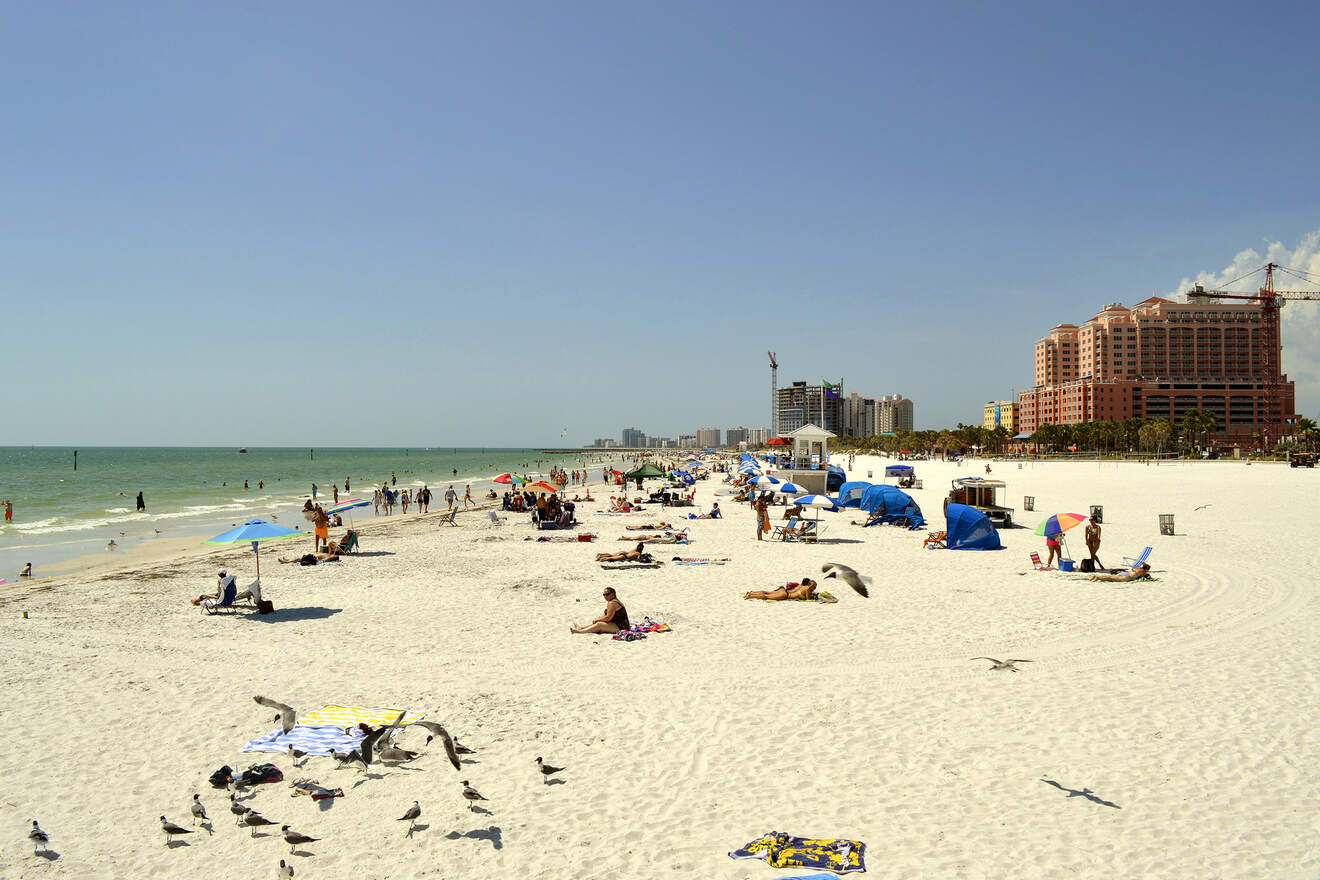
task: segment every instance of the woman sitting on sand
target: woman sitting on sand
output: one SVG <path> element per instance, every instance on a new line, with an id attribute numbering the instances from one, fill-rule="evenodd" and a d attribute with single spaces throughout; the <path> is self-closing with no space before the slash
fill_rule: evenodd
<path id="1" fill-rule="evenodd" d="M 744 594 L 744 600 L 756 599 L 774 601 L 791 600 L 810 600 L 815 598 L 817 583 L 809 578 L 804 577 L 801 583 L 790 582 L 783 587 L 768 591 L 750 591 Z"/>
<path id="2" fill-rule="evenodd" d="M 633 550 L 614 553 L 601 553 L 597 554 L 596 561 L 600 562 L 615 561 L 647 561 L 651 555 L 644 552 L 644 545 L 639 542 Z"/>
<path id="3" fill-rule="evenodd" d="M 1149 578 L 1150 567 L 1147 563 L 1143 563 L 1139 566 L 1119 574 L 1109 575 L 1094 575 L 1089 578 L 1090 581 L 1119 582 L 1126 582 Z"/>
<path id="4" fill-rule="evenodd" d="M 604 634 L 618 633 L 629 628 L 630 625 L 625 607 L 619 602 L 615 592 L 612 588 L 606 587 L 603 593 L 607 603 L 604 614 L 585 626 L 572 625 L 570 629 L 571 633 L 578 634 L 587 634 L 591 633 Z"/>

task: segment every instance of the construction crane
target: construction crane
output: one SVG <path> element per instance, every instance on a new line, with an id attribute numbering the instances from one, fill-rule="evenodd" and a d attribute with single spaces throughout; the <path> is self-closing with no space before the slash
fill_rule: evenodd
<path id="1" fill-rule="evenodd" d="M 775 352 L 767 352 L 769 358 L 771 370 L 771 415 L 770 432 L 772 437 L 778 435 L 777 406 L 777 362 Z"/>
<path id="2" fill-rule="evenodd" d="M 1186 294 L 1189 301 L 1230 299 L 1257 303 L 1260 307 L 1263 327 L 1263 347 L 1267 353 L 1270 376 L 1280 376 L 1282 372 L 1279 356 L 1279 312 L 1289 300 L 1303 300 L 1320 301 L 1320 292 L 1299 290 L 1277 290 L 1274 286 L 1274 270 L 1279 269 L 1308 283 L 1316 283 L 1308 273 L 1269 262 L 1262 268 L 1265 273 L 1264 283 L 1254 295 L 1214 289 L 1208 290 L 1198 283 Z M 1262 270 L 1258 269 L 1234 281 L 1249 277 Z"/>

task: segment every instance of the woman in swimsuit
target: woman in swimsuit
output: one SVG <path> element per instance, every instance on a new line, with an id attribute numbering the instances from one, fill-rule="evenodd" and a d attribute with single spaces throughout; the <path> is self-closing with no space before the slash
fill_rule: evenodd
<path id="1" fill-rule="evenodd" d="M 630 551 L 623 551 L 615 553 L 599 553 L 596 558 L 597 562 L 620 561 L 638 561 L 645 555 L 643 543 L 638 543 L 634 549 Z"/>
<path id="2" fill-rule="evenodd" d="M 614 589 L 606 587 L 602 595 L 607 603 L 604 614 L 585 626 L 572 625 L 570 631 L 575 634 L 608 634 L 617 633 L 629 628 L 629 622 L 625 607 L 618 600 Z"/>
<path id="3" fill-rule="evenodd" d="M 756 599 L 776 601 L 789 600 L 807 600 L 814 599 L 817 583 L 809 578 L 804 577 L 801 583 L 790 582 L 783 587 L 768 591 L 750 591 L 744 594 L 744 599 Z"/>

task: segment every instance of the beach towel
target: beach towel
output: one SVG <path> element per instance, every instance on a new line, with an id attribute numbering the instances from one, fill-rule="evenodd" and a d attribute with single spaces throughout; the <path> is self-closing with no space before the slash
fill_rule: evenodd
<path id="1" fill-rule="evenodd" d="M 241 752 L 287 753 L 289 745 L 309 754 L 328 756 L 332 748 L 344 753 L 356 748 L 365 734 L 358 725 L 363 723 L 376 728 L 392 723 L 403 709 L 399 708 L 366 708 L 332 705 L 327 705 L 311 711 L 300 717 L 298 722 L 287 735 L 280 728 L 250 741 L 240 748 Z M 425 714 L 409 711 L 404 718 L 403 724 L 421 720 Z"/>
<path id="2" fill-rule="evenodd" d="M 731 558 L 723 557 L 703 557 L 697 558 L 673 557 L 671 561 L 676 565 L 689 565 L 693 566 L 702 565 L 723 565 L 731 561 Z"/>
<path id="3" fill-rule="evenodd" d="M 826 870 L 841 874 L 865 871 L 865 844 L 858 841 L 842 839 L 807 839 L 773 831 L 728 854 L 733 859 L 763 859 L 771 866 L 778 868 L 801 867 Z"/>

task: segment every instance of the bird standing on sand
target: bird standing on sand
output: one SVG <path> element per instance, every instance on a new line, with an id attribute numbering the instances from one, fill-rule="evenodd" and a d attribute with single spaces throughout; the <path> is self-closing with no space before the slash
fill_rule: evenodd
<path id="1" fill-rule="evenodd" d="M 549 784 L 549 778 L 552 774 L 560 772 L 566 768 L 559 767 L 553 767 L 543 762 L 542 758 L 538 756 L 535 761 L 542 776 L 546 784 Z"/>
<path id="2" fill-rule="evenodd" d="M 972 657 L 973 660 L 978 659 L 988 660 L 994 664 L 988 671 L 1004 671 L 1004 670 L 1016 672 L 1021 671 L 1016 668 L 1015 664 L 1023 662 L 1034 662 L 1026 659 L 1009 659 L 1002 661 L 989 657 Z"/>
<path id="3" fill-rule="evenodd" d="M 237 802 L 236 795 L 231 793 L 230 799 L 231 803 L 229 810 L 236 818 L 236 824 L 241 824 L 245 815 L 251 811 L 251 808 Z"/>
<path id="4" fill-rule="evenodd" d="M 870 597 L 866 584 L 870 583 L 872 579 L 860 575 L 852 568 L 840 564 L 828 563 L 822 566 L 825 578 L 834 577 L 845 582 L 863 597 Z"/>
<path id="5" fill-rule="evenodd" d="M 486 801 L 487 799 L 470 786 L 468 780 L 462 780 L 463 788 L 462 795 L 468 802 L 469 811 L 475 811 L 475 801 Z"/>
<path id="6" fill-rule="evenodd" d="M 165 836 L 165 843 L 168 847 L 171 841 L 174 837 L 195 832 L 191 830 L 168 821 L 163 814 L 160 818 L 162 831 Z"/>
<path id="7" fill-rule="evenodd" d="M 256 827 L 275 825 L 276 823 L 263 817 L 255 811 L 249 810 L 244 819 L 244 824 L 248 827 L 252 829 L 252 836 L 256 837 Z"/>
<path id="8" fill-rule="evenodd" d="M 284 880 L 288 878 L 293 878 L 294 874 L 294 869 L 292 865 L 288 865 L 282 858 L 279 864 L 278 876 Z"/>
<path id="9" fill-rule="evenodd" d="M 293 745 L 289 743 L 288 748 L 288 753 L 294 766 L 299 767 L 298 760 L 306 757 L 309 754 L 303 750 L 295 749 Z"/>
<path id="10" fill-rule="evenodd" d="M 311 837 L 292 830 L 289 825 L 283 825 L 281 829 L 283 833 L 284 840 L 291 845 L 291 853 L 295 851 L 296 847 L 301 844 L 305 844 L 318 841 L 320 839 Z"/>
<path id="11" fill-rule="evenodd" d="M 280 723 L 284 734 L 288 734 L 296 724 L 296 711 L 287 705 L 263 696 L 254 696 L 254 701 L 259 704 L 275 710 L 279 713 L 274 720 Z"/>
<path id="12" fill-rule="evenodd" d="M 49 835 L 39 827 L 37 820 L 32 820 L 32 827 L 28 834 L 28 838 L 33 843 L 34 849 L 34 855 L 41 851 L 48 851 Z"/>
<path id="13" fill-rule="evenodd" d="M 408 830 L 408 835 L 411 835 L 417 819 L 421 816 L 421 809 L 418 801 L 414 801 L 411 807 L 396 821 L 410 821 L 410 826 Z"/>
<path id="14" fill-rule="evenodd" d="M 194 799 L 190 807 L 190 810 L 193 817 L 193 825 L 199 819 L 206 821 L 210 821 L 204 808 L 199 799 L 200 794 L 194 794 Z"/>
<path id="15" fill-rule="evenodd" d="M 414 722 L 407 726 L 421 726 L 430 733 L 427 740 L 427 744 L 436 736 L 440 737 L 444 746 L 447 756 L 456 770 L 461 769 L 458 756 L 459 748 L 455 741 L 443 726 L 435 722 L 423 721 Z"/>
<path id="16" fill-rule="evenodd" d="M 331 747 L 330 751 L 331 757 L 337 761 L 340 767 L 356 762 L 362 763 L 365 768 L 367 765 L 358 749 L 354 749 L 347 753 L 342 753 Z"/>

